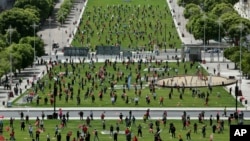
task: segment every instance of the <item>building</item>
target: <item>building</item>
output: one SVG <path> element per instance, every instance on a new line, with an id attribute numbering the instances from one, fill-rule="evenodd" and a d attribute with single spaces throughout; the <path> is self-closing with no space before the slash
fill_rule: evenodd
<path id="1" fill-rule="evenodd" d="M 7 0 L 1 0 L 0 3 L 0 10 L 6 9 L 7 5 Z"/>
<path id="2" fill-rule="evenodd" d="M 12 8 L 13 4 L 14 4 L 15 0 L 0 0 L 0 12 L 4 10 Z"/>

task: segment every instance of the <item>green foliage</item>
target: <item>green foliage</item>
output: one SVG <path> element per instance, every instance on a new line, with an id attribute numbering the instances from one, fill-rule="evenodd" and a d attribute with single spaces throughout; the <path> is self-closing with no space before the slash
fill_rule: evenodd
<path id="1" fill-rule="evenodd" d="M 50 1 L 46 0 L 16 0 L 14 6 L 15 7 L 22 8 L 24 9 L 28 7 L 31 8 L 33 8 L 38 11 L 40 16 L 40 20 L 44 20 L 49 17 L 50 12 L 51 14 L 51 8 L 52 10 L 53 6 L 51 2 L 51 0 Z"/>
<path id="2" fill-rule="evenodd" d="M 250 52 L 246 49 L 248 48 L 242 47 L 241 48 L 242 55 L 240 53 L 240 47 L 238 46 L 234 46 L 236 47 L 231 47 L 224 50 L 224 56 L 228 59 L 235 63 L 235 68 L 239 68 L 237 67 L 240 66 L 240 55 L 241 55 L 241 59 L 242 59 L 241 63 L 243 74 L 247 74 L 249 77 L 250 73 Z"/>
<path id="3" fill-rule="evenodd" d="M 39 19 L 36 15 L 28 10 L 26 10 L 18 8 L 13 8 L 9 10 L 7 10 L 5 11 L 0 14 L 0 32 L 3 34 L 5 34 L 7 29 L 8 29 L 11 24 L 12 26 L 12 27 L 16 29 L 19 34 L 20 32 L 20 35 L 21 37 L 35 34 L 33 33 L 33 29 L 31 26 L 34 22 L 37 23 L 38 23 Z"/>
<path id="4" fill-rule="evenodd" d="M 184 13 L 184 17 L 187 19 L 191 17 L 192 16 L 198 15 L 201 14 L 202 11 L 201 11 L 200 7 L 195 4 L 192 3 L 187 5 L 186 6 L 183 13 Z"/>
<path id="5" fill-rule="evenodd" d="M 44 43 L 42 39 L 38 37 L 35 37 L 35 46 L 36 56 L 40 57 L 45 54 L 44 45 Z M 21 38 L 19 43 L 24 44 L 30 44 L 28 45 L 32 46 L 33 49 L 34 45 L 34 37 L 32 36 L 29 36 Z"/>
<path id="6" fill-rule="evenodd" d="M 18 33 L 16 29 L 14 29 L 10 34 L 10 31 L 7 31 L 5 35 L 5 37 L 8 41 L 9 44 L 11 39 L 11 43 L 18 43 L 20 38 L 20 34 Z"/>
<path id="7" fill-rule="evenodd" d="M 9 73 L 10 67 L 10 57 L 8 51 L 6 49 L 2 49 L 0 52 L 0 57 L 1 55 L 0 59 L 0 63 L 1 61 L 0 66 L 0 76 L 1 76 L 7 73 L 8 71 Z"/>
<path id="8" fill-rule="evenodd" d="M 239 45 L 239 39 L 242 34 L 243 38 L 246 35 L 250 33 L 250 21 L 246 19 L 242 18 L 238 14 L 234 9 L 232 5 L 236 1 L 226 0 L 205 0 L 204 3 L 200 3 L 190 4 L 186 5 L 184 12 L 184 16 L 189 19 L 188 24 L 187 22 L 186 28 L 188 28 L 188 31 L 191 32 L 191 26 L 192 28 L 195 39 L 200 39 L 204 40 L 204 19 L 201 18 L 203 14 L 206 14 L 208 18 L 205 21 L 206 42 L 208 45 L 208 40 L 213 39 L 218 40 L 219 28 L 219 23 L 217 22 L 220 17 L 221 21 L 220 28 L 220 33 L 221 39 L 225 37 L 229 37 L 230 39 L 229 40 L 236 45 Z M 241 22 L 244 26 L 244 28 L 241 33 L 241 30 L 238 28 Z M 204 12 L 201 16 L 201 13 L 199 11 L 198 7 L 203 8 Z M 190 16 L 192 11 L 196 11 L 192 15 L 194 16 Z"/>
<path id="9" fill-rule="evenodd" d="M 210 12 L 215 15 L 217 15 L 217 17 L 221 17 L 220 16 L 226 13 L 228 13 L 232 14 L 233 13 L 237 13 L 234 9 L 232 5 L 228 3 L 218 3 L 220 4 L 216 4 Z"/>
<path id="10" fill-rule="evenodd" d="M 12 69 L 14 73 L 15 71 L 13 70 L 17 70 L 15 69 L 20 70 L 22 67 L 21 68 L 22 64 L 22 57 L 18 50 L 17 49 L 19 45 L 20 44 L 14 44 L 16 43 L 12 44 L 11 43 L 11 47 L 10 45 L 7 49 L 6 47 L 7 51 L 7 58 L 11 59 L 10 58 L 11 55 L 12 65 Z"/>
<path id="11" fill-rule="evenodd" d="M 71 9 L 73 5 L 73 0 L 64 0 L 60 7 L 60 8 L 57 13 L 57 21 L 62 24 L 63 24 L 63 23 L 66 19 L 71 10 Z"/>
<path id="12" fill-rule="evenodd" d="M 32 46 L 28 44 L 14 44 L 11 46 L 12 52 L 12 53 L 20 55 L 21 59 L 20 61 L 19 59 L 19 63 L 21 63 L 17 65 L 21 67 L 16 68 L 18 69 L 23 69 L 31 65 L 32 65 L 34 59 L 34 55 L 33 51 L 34 53 Z"/>

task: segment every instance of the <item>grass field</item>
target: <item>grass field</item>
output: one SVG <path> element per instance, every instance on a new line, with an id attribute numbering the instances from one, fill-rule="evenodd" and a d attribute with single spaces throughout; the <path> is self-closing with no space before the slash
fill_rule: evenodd
<path id="1" fill-rule="evenodd" d="M 181 135 L 184 140 L 186 140 L 186 134 L 191 128 L 191 137 L 192 141 L 208 141 L 210 136 L 212 132 L 212 128 L 209 124 L 209 119 L 203 123 L 199 123 L 195 120 L 191 120 L 191 124 L 184 130 L 181 120 L 168 120 L 165 128 L 161 122 L 160 127 L 161 131 L 160 135 L 163 140 L 169 140 L 178 141 L 178 135 Z M 114 139 L 108 134 L 102 134 L 101 131 L 109 131 L 110 126 L 113 125 L 116 131 L 116 124 L 118 120 L 105 120 L 106 130 L 103 130 L 102 125 L 103 125 L 101 120 L 94 120 L 90 122 L 91 127 L 87 128 L 91 135 L 90 140 L 94 140 L 94 136 L 93 133 L 94 129 L 97 129 L 100 141 L 109 141 Z M 138 137 L 139 141 L 152 141 L 154 138 L 154 134 L 156 130 L 156 126 L 154 124 L 154 133 L 149 133 L 149 126 L 148 126 L 151 121 L 155 124 L 155 120 L 150 120 L 145 123 L 141 121 L 135 121 L 136 125 L 132 125 L 130 129 L 133 135 L 137 135 L 137 128 L 139 124 L 141 124 L 143 137 Z M 76 136 L 77 131 L 81 125 L 86 124 L 85 121 L 75 120 L 69 120 L 66 127 L 64 129 L 60 128 L 59 130 L 62 136 L 62 141 L 66 141 L 66 135 L 68 132 L 72 132 L 72 135 L 70 141 Z M 46 135 L 49 134 L 51 140 L 57 140 L 54 136 L 55 130 L 55 126 L 58 125 L 60 126 L 60 120 L 45 120 L 44 123 L 45 131 L 40 133 L 40 141 L 46 141 Z M 15 136 L 16 140 L 32 140 L 29 136 L 28 130 L 29 124 L 26 124 L 25 131 L 20 131 L 20 120 L 14 120 L 14 126 Z M 224 132 L 219 134 L 217 131 L 213 135 L 215 141 L 229 141 L 229 126 L 226 120 L 224 123 Z M 3 131 L 3 135 L 5 138 L 9 138 L 10 130 L 8 133 L 6 129 L 9 127 L 9 121 L 4 119 L 3 123 L 4 127 Z M 172 122 L 176 128 L 176 138 L 172 138 L 169 132 L 169 124 Z M 207 125 L 206 130 L 206 136 L 204 139 L 202 136 L 201 129 L 203 125 Z M 193 126 L 194 122 L 198 124 L 198 129 L 197 134 L 193 132 Z M 122 133 L 126 129 L 125 124 L 118 124 L 120 128 L 120 133 Z M 118 140 L 125 141 L 125 134 L 118 134 Z M 33 127 L 34 137 L 35 137 L 36 126 L 35 125 L 35 121 L 30 121 L 30 123 Z M 245 121 L 244 124 L 250 124 L 250 121 Z M 218 125 L 214 119 L 213 124 Z M 235 120 L 231 123 L 235 125 Z"/>
<path id="2" fill-rule="evenodd" d="M 130 0 L 90 0 L 87 5 L 82 18 L 81 23 L 76 34 L 72 43 L 73 46 L 79 47 L 80 46 L 89 47 L 94 50 L 96 45 L 118 45 L 125 49 L 139 49 L 143 48 L 147 50 L 153 50 L 154 46 L 158 46 L 160 49 L 169 48 L 180 48 L 181 44 L 179 37 L 175 28 L 169 8 L 167 4 L 166 0 L 158 0 L 154 1 L 150 0 L 131 0 L 130 2 L 126 2 Z"/>
<path id="3" fill-rule="evenodd" d="M 169 96 L 171 89 L 169 88 L 155 87 L 156 98 L 154 101 L 154 91 L 150 92 L 149 84 L 145 79 L 152 77 L 155 73 L 160 78 L 175 76 L 180 75 L 184 75 L 184 66 L 186 66 L 187 71 L 186 75 L 195 75 L 199 64 L 195 63 L 191 69 L 189 62 L 177 64 L 178 63 L 165 63 L 165 62 L 157 64 L 155 62 L 146 64 L 130 63 L 131 64 L 113 63 L 96 63 L 92 65 L 88 63 L 74 64 L 68 64 L 65 66 L 62 64 L 56 66 L 44 77 L 40 81 L 35 87 L 25 92 L 29 94 L 36 89 L 40 99 L 34 98 L 32 102 L 25 105 L 36 107 L 40 106 L 45 107 L 50 107 L 54 105 L 50 103 L 50 99 L 53 100 L 53 88 L 55 81 L 54 79 L 58 77 L 62 83 L 57 85 L 58 89 L 56 100 L 56 105 L 62 107 L 74 106 L 93 107 L 158 107 L 162 106 L 167 107 L 206 107 L 204 98 L 199 98 L 197 93 L 192 98 L 192 90 L 188 88 L 185 88 L 183 93 L 176 88 L 173 88 L 173 92 L 170 100 Z M 204 88 L 197 88 L 201 93 L 204 92 L 206 96 L 209 91 L 209 98 L 208 107 L 234 107 L 235 101 L 229 93 L 222 87 L 213 87 L 211 93 L 207 87 Z M 160 68 L 169 67 L 164 71 L 153 71 L 147 72 L 149 65 L 153 68 Z M 128 84 L 124 81 L 131 75 L 131 85 L 129 90 L 125 87 L 123 91 L 123 85 Z M 116 101 L 112 106 L 111 99 L 116 95 L 117 99 Z M 160 97 L 164 97 L 163 105 L 158 104 Z M 146 104 L 146 96 L 150 97 L 150 104 Z M 134 98 L 139 98 L 139 103 L 135 106 Z M 111 90 L 111 83 L 115 84 L 114 87 L 114 91 Z M 136 77 L 140 74 L 140 79 L 136 83 Z M 70 89 L 68 85 L 73 88 L 73 92 L 69 92 Z M 46 97 L 48 100 L 47 104 L 43 101 Z M 98 77 L 103 72 L 103 79 Z M 217 97 L 217 92 L 220 92 L 221 97 Z M 59 74 L 68 72 L 67 76 Z M 181 93 L 184 99 L 179 99 L 180 95 Z M 80 102 L 77 106 L 77 96 Z M 92 103 L 92 97 L 95 97 L 95 101 Z M 102 90 L 102 99 L 100 99 L 100 94 Z M 87 76 L 92 76 L 88 81 Z M 142 90 L 140 87 L 140 81 L 142 84 Z M 22 106 L 21 105 L 14 103 L 14 105 Z M 178 73 L 176 73 L 175 69 L 178 69 Z M 122 99 L 122 94 L 126 98 Z M 135 92 L 135 83 L 137 88 Z M 75 71 L 71 70 L 75 67 Z M 84 86 L 82 90 L 82 82 Z M 61 95 L 61 99 L 60 101 L 59 95 Z M 69 101 L 65 101 L 67 97 Z M 107 89 L 105 94 L 104 89 Z M 45 87 L 38 87 L 41 85 Z M 206 74 L 205 70 L 202 71 Z M 120 75 L 122 71 L 123 75 Z M 101 83 L 102 79 L 104 83 Z"/>

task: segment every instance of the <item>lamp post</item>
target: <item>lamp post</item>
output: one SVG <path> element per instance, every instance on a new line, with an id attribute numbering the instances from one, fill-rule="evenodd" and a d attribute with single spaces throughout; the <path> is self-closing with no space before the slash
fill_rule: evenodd
<path id="1" fill-rule="evenodd" d="M 193 14 L 193 10 L 189 9 L 188 13 L 191 15 Z M 190 30 L 192 36 L 192 34 L 193 34 L 192 31 L 193 30 L 192 27 L 193 28 L 191 23 L 191 32 Z M 191 45 L 192 43 L 192 37 L 191 35 Z"/>
<path id="2" fill-rule="evenodd" d="M 242 79 L 242 42 L 241 44 L 242 36 L 242 31 L 244 27 L 244 25 L 242 24 L 242 20 L 239 26 L 240 30 L 240 37 L 239 41 L 240 49 L 240 74 L 239 87 L 240 91 L 241 89 L 241 85 L 242 81 L 241 83 Z"/>
<path id="3" fill-rule="evenodd" d="M 218 56 L 218 63 L 219 61 L 219 55 L 220 51 L 219 53 L 221 46 L 221 35 L 220 30 L 222 22 L 221 18 L 220 17 L 217 21 L 217 22 L 219 26 L 219 30 L 218 39 L 219 43 Z"/>
<path id="4" fill-rule="evenodd" d="M 165 22 L 165 46 L 164 44 L 165 50 L 165 54 L 167 52 L 166 49 L 167 44 L 166 37 L 166 32 L 167 24 Z"/>
<path id="5" fill-rule="evenodd" d="M 49 32 L 50 44 L 50 49 L 49 47 L 50 54 L 49 52 L 50 56 L 50 59 L 53 59 L 51 58 L 52 54 L 52 47 L 53 49 L 52 44 L 51 30 L 51 25 L 52 19 L 50 16 L 48 20 L 49 24 L 49 30 L 50 28 Z"/>
<path id="6" fill-rule="evenodd" d="M 206 21 L 205 21 L 207 17 L 205 14 L 204 14 L 202 18 L 204 21 L 204 41 L 203 42 L 204 54 L 203 53 L 204 57 L 203 60 L 204 58 L 204 63 L 205 61 L 205 54 L 206 40 L 206 29 L 205 31 L 206 25 Z"/>
<path id="7" fill-rule="evenodd" d="M 54 110 L 53 117 L 54 119 L 57 119 L 57 113 L 56 113 L 56 96 L 57 96 L 57 82 L 56 82 L 57 80 L 54 83 L 54 90 L 53 90 L 53 100 L 55 101 L 53 102 L 53 107 L 54 109 L 53 110 Z M 57 78 L 58 79 L 58 78 Z"/>
<path id="8" fill-rule="evenodd" d="M 12 87 L 12 54 L 10 50 L 10 87 Z M 14 30 L 11 25 L 10 25 L 8 29 L 7 28 L 7 33 L 8 31 L 10 35 L 10 39 L 9 43 L 11 46 L 12 41 L 11 38 L 12 40 L 12 33 Z"/>
<path id="9" fill-rule="evenodd" d="M 34 66 L 33 64 L 34 70 L 35 68 L 36 54 L 35 43 L 35 31 L 38 26 L 37 24 L 33 23 L 31 26 L 34 30 L 33 29 L 34 33 Z M 35 70 L 34 71 L 34 76 L 33 76 L 35 80 Z"/>

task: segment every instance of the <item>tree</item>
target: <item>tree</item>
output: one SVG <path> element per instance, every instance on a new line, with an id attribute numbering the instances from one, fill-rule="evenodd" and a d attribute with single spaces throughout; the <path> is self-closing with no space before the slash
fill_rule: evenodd
<path id="1" fill-rule="evenodd" d="M 6 49 L 5 49 L 1 51 L 0 54 L 1 58 L 0 56 L 0 76 L 2 76 L 8 72 L 10 71 L 10 59 L 9 54 Z"/>
<path id="2" fill-rule="evenodd" d="M 209 15 L 204 18 L 203 15 L 198 15 L 200 16 L 197 16 L 193 19 L 188 22 L 192 22 L 193 30 L 192 28 L 193 34 L 195 39 L 199 39 L 204 41 L 204 26 L 205 28 L 205 44 L 209 44 L 209 40 L 214 39 L 218 39 L 218 32 L 219 26 L 216 22 L 215 17 L 213 15 Z M 205 27 L 204 25 L 205 23 Z"/>
<path id="3" fill-rule="evenodd" d="M 18 8 L 13 8 L 9 10 L 7 10 L 5 11 L 0 14 L 0 31 L 3 35 L 4 34 L 6 33 L 6 29 L 8 29 L 10 25 L 17 30 L 18 34 L 19 32 L 21 37 L 35 34 L 33 33 L 33 29 L 31 26 L 34 22 L 37 23 L 38 23 L 39 19 L 36 15 L 28 10 L 26 10 Z"/>
<path id="4" fill-rule="evenodd" d="M 242 69 L 243 73 L 247 75 L 247 76 L 249 80 L 250 72 L 250 62 L 249 64 L 250 60 L 250 53 L 248 52 L 244 54 L 244 58 L 242 60 Z"/>
<path id="5" fill-rule="evenodd" d="M 21 70 L 22 66 L 21 68 L 22 62 L 22 57 L 19 53 L 19 52 L 15 50 L 14 46 L 18 45 L 14 43 L 15 44 L 11 44 L 11 47 L 10 45 L 7 49 L 6 47 L 7 53 L 6 51 L 7 56 L 4 57 L 8 58 L 6 59 L 10 61 L 10 57 L 11 55 L 12 69 L 14 73 L 15 71 L 16 70 Z"/>
<path id="6" fill-rule="evenodd" d="M 185 18 L 187 19 L 191 17 L 192 16 L 198 15 L 201 14 L 202 11 L 201 10 L 199 6 L 195 4 L 191 3 L 191 4 L 186 5 L 183 13 Z"/>
<path id="7" fill-rule="evenodd" d="M 225 13 L 237 13 L 234 9 L 232 5 L 229 3 L 218 3 L 220 4 L 216 4 L 210 12 L 213 14 L 218 16 L 219 17 Z"/>
<path id="8" fill-rule="evenodd" d="M 14 6 L 15 7 L 22 8 L 24 9 L 28 7 L 31 8 L 31 7 L 38 11 L 40 16 L 40 20 L 42 21 L 48 18 L 50 14 L 52 9 L 53 9 L 53 3 L 51 1 L 47 0 L 16 0 Z"/>
<path id="9" fill-rule="evenodd" d="M 18 33 L 16 29 L 15 28 L 12 32 L 8 31 L 6 32 L 5 37 L 8 41 L 8 43 L 10 43 L 10 39 L 11 41 L 11 43 L 18 43 L 20 38 L 20 34 Z M 11 39 L 10 38 L 11 36 Z"/>
<path id="10" fill-rule="evenodd" d="M 19 70 L 19 73 L 21 69 L 25 69 L 24 68 L 29 66 L 32 65 L 34 58 L 33 51 L 34 53 L 32 46 L 28 44 L 13 44 L 9 47 L 9 51 L 12 53 L 13 59 L 12 58 L 13 62 L 13 66 L 15 66 L 14 68 Z"/>
<path id="11" fill-rule="evenodd" d="M 240 38 L 244 39 L 242 38 L 244 37 L 250 33 L 250 29 L 249 31 L 250 26 L 249 21 L 246 21 L 246 20 L 242 18 L 242 21 L 238 21 L 234 24 L 229 27 L 228 31 L 228 35 L 232 40 L 235 45 L 238 46 L 240 42 Z"/>
<path id="12" fill-rule="evenodd" d="M 35 46 L 36 56 L 37 56 L 39 57 L 44 55 L 45 53 L 44 47 L 44 43 L 42 39 L 38 37 L 35 37 L 35 38 L 31 36 L 32 37 L 28 36 L 26 37 L 24 37 L 20 39 L 19 43 L 22 44 L 28 44 L 32 46 L 33 49 L 34 45 L 34 38 L 35 40 Z"/>

